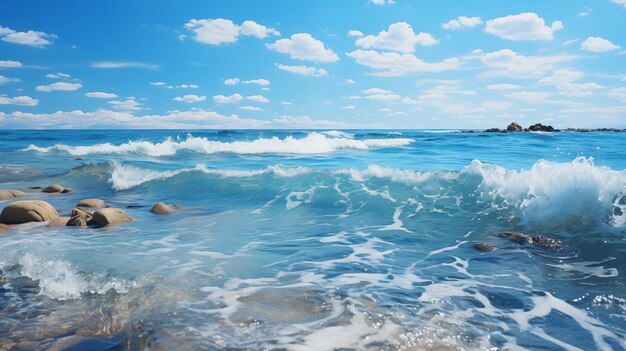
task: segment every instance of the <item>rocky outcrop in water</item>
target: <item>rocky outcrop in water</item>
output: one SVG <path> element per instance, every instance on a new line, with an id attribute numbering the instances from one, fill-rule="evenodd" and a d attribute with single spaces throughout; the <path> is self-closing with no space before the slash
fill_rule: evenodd
<path id="1" fill-rule="evenodd" d="M 537 132 L 554 132 L 559 130 L 555 130 L 552 126 L 548 125 L 544 125 L 540 123 L 538 123 L 528 127 L 528 131 Z"/>
<path id="2" fill-rule="evenodd" d="M 151 208 L 150 212 L 157 214 L 169 214 L 175 212 L 178 207 L 178 206 L 174 204 L 168 205 L 164 203 L 160 202 L 158 202 Z"/>
<path id="3" fill-rule="evenodd" d="M 30 222 L 41 222 L 51 220 L 59 217 L 57 212 L 48 202 L 37 200 L 30 201 L 17 201 L 5 206 L 0 215 L 0 223 L 7 224 L 20 224 Z"/>
<path id="4" fill-rule="evenodd" d="M 522 126 L 516 122 L 513 122 L 507 126 L 506 132 L 522 132 L 523 130 Z"/>
<path id="5" fill-rule="evenodd" d="M 71 214 L 71 216 L 66 225 L 68 226 L 87 227 L 90 222 L 92 219 L 92 214 L 88 212 L 83 211 L 79 209 L 74 209 Z"/>
<path id="6" fill-rule="evenodd" d="M 67 223 L 70 219 L 70 217 L 64 216 L 53 219 L 49 222 L 47 226 L 50 227 L 62 227 L 67 225 Z"/>
<path id="7" fill-rule="evenodd" d="M 95 198 L 89 198 L 91 199 L 86 199 L 80 200 L 76 206 L 76 207 L 81 208 L 91 208 L 95 209 L 106 208 L 107 206 L 104 200 Z"/>
<path id="8" fill-rule="evenodd" d="M 557 251 L 562 249 L 563 245 L 561 240 L 554 238 L 542 235 L 535 235 L 531 236 L 523 233 L 505 231 L 499 232 L 493 235 L 503 238 L 506 238 L 519 244 L 531 244 L 544 249 L 553 250 Z"/>
<path id="9" fill-rule="evenodd" d="M 117 225 L 126 222 L 134 221 L 134 219 L 130 217 L 122 210 L 118 208 L 105 208 L 95 211 L 89 224 L 92 224 L 98 227 L 107 227 Z"/>
<path id="10" fill-rule="evenodd" d="M 67 188 L 67 189 L 58 184 L 54 184 L 52 185 L 51 185 L 42 189 L 41 191 L 45 193 L 67 193 L 71 191 L 71 189 Z"/>
<path id="11" fill-rule="evenodd" d="M 24 194 L 23 192 L 18 190 L 4 189 L 0 189 L 0 201 L 2 201 L 19 197 L 23 196 Z"/>
<path id="12" fill-rule="evenodd" d="M 513 122 L 508 125 L 506 129 L 494 128 L 490 128 L 483 130 L 462 130 L 462 132 L 469 133 L 479 132 L 494 133 L 501 133 L 524 132 L 561 132 L 561 130 L 555 128 L 550 125 L 544 125 L 541 123 L 537 123 L 532 125 L 527 128 L 523 128 L 518 122 Z M 562 130 L 568 132 L 626 132 L 626 129 L 612 128 L 596 128 L 592 129 L 582 128 L 569 128 Z"/>
<path id="13" fill-rule="evenodd" d="M 495 247 L 492 245 L 485 243 L 476 243 L 472 246 L 475 248 L 480 251 L 485 252 L 490 252 L 495 250 Z"/>

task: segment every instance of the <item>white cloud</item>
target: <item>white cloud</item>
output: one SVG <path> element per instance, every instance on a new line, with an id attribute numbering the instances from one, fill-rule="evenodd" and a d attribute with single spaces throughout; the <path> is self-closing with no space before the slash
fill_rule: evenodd
<path id="1" fill-rule="evenodd" d="M 438 72 L 455 69 L 459 67 L 458 59 L 454 58 L 447 59 L 441 62 L 435 63 L 428 63 L 423 61 L 412 54 L 402 54 L 391 52 L 385 52 L 381 53 L 373 50 L 356 50 L 346 54 L 348 56 L 356 60 L 358 64 L 380 71 L 376 75 L 385 76 L 401 76 L 417 72 Z"/>
<path id="2" fill-rule="evenodd" d="M 26 32 L 19 32 L 9 28 L 0 26 L 0 36 L 3 41 L 16 44 L 27 45 L 41 48 L 53 44 L 49 39 L 59 38 L 55 35 L 39 31 L 34 31 L 30 30 Z"/>
<path id="3" fill-rule="evenodd" d="M 361 91 L 365 94 L 389 94 L 392 92 L 390 91 L 385 89 L 379 88 L 369 88 Z"/>
<path id="4" fill-rule="evenodd" d="M 253 95 L 249 96 L 246 96 L 246 99 L 257 102 L 265 103 L 269 102 L 269 99 L 261 95 Z"/>
<path id="5" fill-rule="evenodd" d="M 225 80 L 224 79 L 224 84 L 230 86 L 239 84 L 240 80 L 239 78 L 230 78 Z"/>
<path id="6" fill-rule="evenodd" d="M 577 14 L 577 17 L 585 17 L 589 15 L 593 10 L 592 8 L 588 7 L 587 6 L 584 10 Z"/>
<path id="7" fill-rule="evenodd" d="M 92 65 L 93 68 L 107 69 L 130 68 L 154 69 L 158 69 L 162 66 L 156 64 L 152 64 L 139 62 L 123 62 L 105 61 L 100 62 L 94 62 Z"/>
<path id="8" fill-rule="evenodd" d="M 388 90 L 379 88 L 372 88 L 361 91 L 365 94 L 365 99 L 376 100 L 390 101 L 393 100 L 400 100 L 402 97 L 396 94 L 395 94 Z"/>
<path id="9" fill-rule="evenodd" d="M 58 82 L 47 85 L 40 85 L 36 87 L 36 90 L 41 92 L 64 91 L 74 91 L 80 89 L 82 86 L 82 84 L 78 83 Z"/>
<path id="10" fill-rule="evenodd" d="M 472 17 L 460 16 L 456 19 L 453 19 L 447 22 L 442 24 L 441 28 L 448 30 L 458 30 L 468 28 L 472 28 L 481 24 L 482 22 L 481 17 Z"/>
<path id="11" fill-rule="evenodd" d="M 626 7 L 626 0 L 612 0 L 612 2 L 620 5 L 624 6 L 625 9 Z"/>
<path id="12" fill-rule="evenodd" d="M 22 63 L 18 61 L 2 60 L 0 60 L 0 68 L 20 68 L 22 67 Z"/>
<path id="13" fill-rule="evenodd" d="M 562 43 L 564 44 L 561 45 L 566 46 L 567 46 L 579 41 L 579 39 L 571 39 L 573 40 L 568 40 Z"/>
<path id="14" fill-rule="evenodd" d="M 503 84 L 491 84 L 486 86 L 487 89 L 494 90 L 510 90 L 520 88 L 520 86 L 515 84 L 501 83 Z"/>
<path id="15" fill-rule="evenodd" d="M 104 99 L 116 98 L 119 96 L 117 95 L 112 93 L 100 92 L 89 92 L 84 95 L 91 98 L 106 98 Z"/>
<path id="16" fill-rule="evenodd" d="M 306 76 L 311 76 L 318 77 L 327 75 L 327 71 L 323 69 L 320 69 L 303 65 L 287 65 L 277 64 L 277 67 L 282 70 L 293 73 Z"/>
<path id="17" fill-rule="evenodd" d="M 570 70 L 566 69 L 558 69 L 550 76 L 540 79 L 538 83 L 545 85 L 557 85 L 565 83 L 570 83 L 575 81 L 585 76 L 584 72 Z"/>
<path id="18" fill-rule="evenodd" d="M 355 84 L 356 82 L 354 80 L 350 79 L 346 79 L 344 82 L 344 84 Z"/>
<path id="19" fill-rule="evenodd" d="M 529 103 L 538 103 L 545 102 L 552 94 L 551 92 L 541 91 L 523 91 L 519 92 L 515 92 L 508 95 L 509 97 L 521 100 L 522 102 Z"/>
<path id="20" fill-rule="evenodd" d="M 620 46 L 615 44 L 608 40 L 600 37 L 591 37 L 591 36 L 581 43 L 581 49 L 587 51 L 599 53 L 604 52 L 615 50 L 620 48 Z"/>
<path id="21" fill-rule="evenodd" d="M 239 108 L 243 110 L 254 111 L 263 111 L 263 109 L 255 106 L 240 106 Z"/>
<path id="22" fill-rule="evenodd" d="M 250 80 L 246 80 L 241 83 L 246 84 L 254 84 L 262 86 L 266 86 L 270 85 L 270 81 L 266 79 L 254 79 Z"/>
<path id="23" fill-rule="evenodd" d="M 370 0 L 367 2 L 377 5 L 394 4 L 395 2 L 395 0 Z"/>
<path id="24" fill-rule="evenodd" d="M 613 88 L 605 94 L 613 98 L 619 99 L 623 102 L 626 103 L 626 87 L 621 87 L 617 88 Z"/>
<path id="25" fill-rule="evenodd" d="M 486 32 L 504 39 L 516 41 L 521 41 L 528 40 L 532 41 L 539 40 L 552 40 L 554 32 L 563 28 L 562 22 L 558 21 L 553 22 L 550 27 L 546 26 L 544 19 L 532 12 L 524 13 L 497 18 L 487 21 L 485 30 Z"/>
<path id="26" fill-rule="evenodd" d="M 364 35 L 361 31 L 357 30 L 349 30 L 348 32 L 348 36 L 361 37 Z"/>
<path id="27" fill-rule="evenodd" d="M 190 94 L 188 95 L 183 95 L 182 97 L 180 96 L 174 98 L 173 101 L 188 103 L 192 103 L 204 101 L 206 100 L 206 96 L 199 96 L 194 94 Z"/>
<path id="28" fill-rule="evenodd" d="M 153 86 L 164 86 L 167 84 L 164 82 L 158 81 L 160 82 L 150 82 L 149 84 Z"/>
<path id="29" fill-rule="evenodd" d="M 243 96 L 237 93 L 236 93 L 229 96 L 219 95 L 213 96 L 213 102 L 219 104 L 226 104 L 237 103 L 243 100 Z"/>
<path id="30" fill-rule="evenodd" d="M 129 99 L 122 101 L 109 101 L 108 103 L 112 105 L 116 109 L 122 110 L 125 111 L 134 111 L 143 110 L 142 106 L 143 104 L 139 102 L 134 99 L 129 98 Z"/>
<path id="31" fill-rule="evenodd" d="M 6 97 L 6 95 L 2 94 L 0 94 L 0 105 L 8 105 L 31 106 L 35 106 L 38 104 L 39 100 L 32 98 L 28 96 Z"/>
<path id="32" fill-rule="evenodd" d="M 504 76 L 520 78 L 528 78 L 533 75 L 542 75 L 546 72 L 558 67 L 559 64 L 576 59 L 578 56 L 568 55 L 538 56 L 525 56 L 509 49 L 502 50 L 481 54 L 480 58 L 483 64 L 492 70 L 487 74 L 493 76 Z"/>
<path id="33" fill-rule="evenodd" d="M 356 109 L 355 108 L 355 106 L 353 105 L 344 105 L 346 106 L 342 106 L 341 109 L 350 110 Z"/>
<path id="34" fill-rule="evenodd" d="M 240 26 L 227 19 L 220 18 L 216 19 L 193 19 L 186 23 L 184 26 L 195 33 L 194 40 L 202 43 L 214 45 L 219 45 L 223 43 L 232 43 L 238 41 L 239 36 L 253 36 L 262 39 L 271 35 L 280 36 L 280 33 L 274 29 L 259 24 L 253 21 L 244 21 Z"/>
<path id="35" fill-rule="evenodd" d="M 0 85 L 7 83 L 15 82 L 19 82 L 20 80 L 16 78 L 4 77 L 6 76 L 0 75 Z"/>
<path id="36" fill-rule="evenodd" d="M 72 77 L 68 74 L 62 73 L 58 72 L 60 73 L 51 73 L 46 75 L 47 78 L 58 79 L 67 79 Z"/>
<path id="37" fill-rule="evenodd" d="M 387 31 L 382 31 L 377 34 L 379 35 L 369 35 L 356 40 L 355 45 L 362 47 L 366 49 L 375 48 L 396 51 L 404 53 L 415 52 L 415 45 L 429 46 L 437 44 L 438 42 L 431 34 L 422 32 L 416 35 L 411 26 L 405 22 L 399 22 L 390 25 Z"/>
<path id="38" fill-rule="evenodd" d="M 316 39 L 307 33 L 298 33 L 293 35 L 288 39 L 282 39 L 278 40 L 272 44 L 266 44 L 267 48 L 285 54 L 289 54 L 292 59 L 305 60 L 324 62 L 334 62 L 339 60 L 339 58 L 332 50 L 325 48 L 324 43 Z"/>
<path id="39" fill-rule="evenodd" d="M 603 89 L 604 87 L 594 82 L 582 83 L 575 83 L 568 82 L 557 85 L 559 86 L 556 87 L 560 90 L 559 95 L 577 97 L 592 96 L 595 90 Z"/>

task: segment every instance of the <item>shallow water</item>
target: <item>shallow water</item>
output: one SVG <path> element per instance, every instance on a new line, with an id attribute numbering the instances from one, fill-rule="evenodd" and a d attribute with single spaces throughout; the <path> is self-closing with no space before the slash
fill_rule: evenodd
<path id="1" fill-rule="evenodd" d="M 626 238 L 626 133 L 553 133 L 496 134 L 435 131 L 192 131 L 82 131 L 0 131 L 0 188 L 21 188 L 56 183 L 75 189 L 69 194 L 49 195 L 30 190 L 26 199 L 45 199 L 66 216 L 81 198 L 104 198 L 111 206 L 124 208 L 137 221 L 105 229 L 48 228 L 43 224 L 26 224 L 0 236 L 0 267 L 5 278 L 0 290 L 0 340 L 7 349 L 255 349 L 330 350 L 336 349 L 435 350 L 481 349 L 626 350 Z M 558 238 L 565 245 L 556 251 L 493 236 L 502 229 Z M 147 211 L 157 200 L 182 206 L 176 214 L 158 216 Z M 472 247 L 478 241 L 496 246 L 494 252 L 481 252 Z"/>

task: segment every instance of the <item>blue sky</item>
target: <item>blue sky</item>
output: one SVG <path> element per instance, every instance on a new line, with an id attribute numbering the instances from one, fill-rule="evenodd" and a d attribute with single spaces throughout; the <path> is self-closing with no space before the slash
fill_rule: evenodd
<path id="1" fill-rule="evenodd" d="M 525 126 L 538 121 L 560 127 L 626 127 L 626 0 L 472 1 L 347 0 L 341 1 L 188 1 L 175 3 L 163 1 L 37 1 L 23 0 L 3 3 L 0 15 L 0 127 L 5 128 L 342 128 L 465 128 L 502 127 L 515 120 Z"/>

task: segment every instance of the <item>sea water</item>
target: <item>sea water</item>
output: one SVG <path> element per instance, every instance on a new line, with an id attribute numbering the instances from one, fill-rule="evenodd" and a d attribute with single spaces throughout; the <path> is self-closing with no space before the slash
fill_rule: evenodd
<path id="1" fill-rule="evenodd" d="M 520 350 L 625 350 L 626 342 L 626 133 L 465 133 L 439 130 L 251 131 L 162 131 L 61 131 L 0 131 L 0 188 L 21 189 L 58 183 L 73 190 L 67 194 L 46 194 L 30 189 L 24 198 L 46 200 L 65 216 L 83 198 L 101 198 L 111 206 L 124 209 L 136 221 L 109 228 L 46 227 L 46 223 L 28 223 L 0 236 L 0 343 L 3 349 L 133 349 L 428 350 Z M 563 241 L 562 249 L 552 250 L 495 236 L 501 230 L 548 236 Z M 158 201 L 180 205 L 176 213 L 158 216 L 148 211 Z M 472 246 L 479 242 L 495 246 L 494 252 L 481 252 Z"/>

